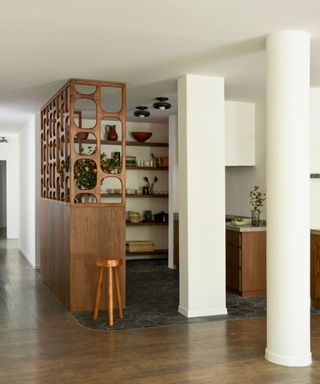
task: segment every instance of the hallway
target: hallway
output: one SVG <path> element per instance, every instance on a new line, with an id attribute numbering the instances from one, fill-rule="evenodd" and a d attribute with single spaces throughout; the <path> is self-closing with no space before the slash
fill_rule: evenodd
<path id="1" fill-rule="evenodd" d="M 320 382 L 320 326 L 319 317 L 312 317 L 312 334 L 313 366 L 306 368 L 288 368 L 270 364 L 264 359 L 265 337 L 265 318 L 248 320 L 205 322 L 149 329 L 106 333 L 99 331 L 92 331 L 79 327 L 71 315 L 65 312 L 63 308 L 40 279 L 38 273 L 33 270 L 19 253 L 16 242 L 0 240 L 0 378 L 0 383 L 79 383 L 148 383 L 233 383 L 296 383 L 303 384 Z"/>

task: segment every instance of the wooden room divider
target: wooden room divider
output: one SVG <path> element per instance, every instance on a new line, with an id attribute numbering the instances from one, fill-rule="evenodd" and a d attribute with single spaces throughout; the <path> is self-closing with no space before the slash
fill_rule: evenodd
<path id="1" fill-rule="evenodd" d="M 125 303 L 125 189 L 126 109 L 126 84 L 99 81 L 71 80 L 41 109 L 41 195 L 40 218 L 41 227 L 40 266 L 41 277 L 69 311 L 93 310 L 97 285 L 98 273 L 95 262 L 98 257 L 115 258 L 122 258 L 121 277 L 122 298 Z M 108 126 L 112 124 L 120 139 L 113 137 L 112 141 L 104 138 L 104 123 Z M 113 190 L 114 194 L 104 193 Z M 101 304 L 106 308 L 106 301 Z"/>

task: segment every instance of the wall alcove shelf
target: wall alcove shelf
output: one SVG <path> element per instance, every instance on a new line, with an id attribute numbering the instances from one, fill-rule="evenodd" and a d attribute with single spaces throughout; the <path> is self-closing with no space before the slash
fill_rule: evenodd
<path id="1" fill-rule="evenodd" d="M 160 171 L 165 170 L 163 171 L 170 169 L 167 167 L 156 167 L 136 166 L 132 167 L 130 166 L 131 167 L 126 167 L 127 172 L 129 170 L 151 170 Z"/>
<path id="2" fill-rule="evenodd" d="M 131 141 L 126 141 L 126 146 L 148 147 L 168 147 L 169 145 L 168 143 L 154 142 L 143 142 Z M 121 145 L 122 143 L 122 141 L 117 141 L 101 140 L 101 144 L 104 145 Z M 87 139 L 86 140 L 82 140 L 82 143 L 92 144 L 95 141 Z"/>
<path id="3" fill-rule="evenodd" d="M 137 223 L 132 223 L 127 221 L 126 224 L 128 226 L 168 226 L 168 223 L 156 222 L 142 222 L 144 221 Z"/>
<path id="4" fill-rule="evenodd" d="M 128 194 L 127 193 L 126 198 L 168 198 L 168 195 L 166 194 L 155 194 L 151 195 L 135 194 Z M 101 197 L 106 197 L 111 198 L 115 197 L 119 197 L 122 195 L 112 194 L 107 194 L 103 193 L 102 192 Z"/>
<path id="5" fill-rule="evenodd" d="M 126 255 L 128 256 L 145 255 L 166 255 L 168 253 L 168 249 L 156 249 L 152 252 L 132 252 L 126 251 Z"/>

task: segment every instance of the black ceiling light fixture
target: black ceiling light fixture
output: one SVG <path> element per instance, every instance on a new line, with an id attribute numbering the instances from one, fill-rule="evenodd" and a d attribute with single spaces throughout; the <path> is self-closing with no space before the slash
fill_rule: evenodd
<path id="1" fill-rule="evenodd" d="M 153 105 L 153 106 L 155 109 L 164 110 L 169 109 L 171 108 L 171 104 L 168 102 L 166 101 L 170 100 L 166 97 L 157 97 L 156 100 L 157 100 Z"/>
<path id="2" fill-rule="evenodd" d="M 145 106 L 137 106 L 136 109 L 136 111 L 134 111 L 134 116 L 141 118 L 149 117 L 150 116 L 150 112 L 146 110 L 149 108 Z"/>
<path id="3" fill-rule="evenodd" d="M 0 143 L 8 143 L 8 139 L 7 138 L 3 136 L 4 137 L 0 137 Z"/>

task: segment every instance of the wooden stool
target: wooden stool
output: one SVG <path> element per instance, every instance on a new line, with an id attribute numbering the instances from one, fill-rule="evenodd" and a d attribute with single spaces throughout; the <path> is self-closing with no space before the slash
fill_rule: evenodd
<path id="1" fill-rule="evenodd" d="M 103 282 L 104 268 L 107 268 L 108 272 L 108 300 L 109 322 L 109 326 L 113 326 L 113 286 L 112 269 L 114 272 L 116 293 L 118 308 L 118 314 L 120 319 L 124 318 L 123 317 L 120 288 L 119 281 L 118 268 L 122 263 L 122 259 L 114 259 L 98 258 L 96 262 L 96 266 L 100 267 L 100 271 L 97 290 L 95 307 L 94 312 L 93 320 L 97 320 L 98 318 L 101 295 L 102 286 Z"/>

